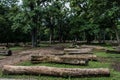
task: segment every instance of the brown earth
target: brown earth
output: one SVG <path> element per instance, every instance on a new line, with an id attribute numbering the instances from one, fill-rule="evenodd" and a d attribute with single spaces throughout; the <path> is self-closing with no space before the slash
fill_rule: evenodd
<path id="1" fill-rule="evenodd" d="M 0 69 L 1 67 L 2 69 L 3 65 L 12 65 L 17 64 L 24 61 L 30 60 L 31 56 L 31 55 L 38 54 L 44 54 L 44 55 L 48 54 L 52 54 L 56 53 L 54 54 L 61 52 L 61 51 L 62 50 L 56 49 L 53 47 L 46 47 L 48 48 L 43 48 L 29 49 L 31 48 L 23 50 L 13 51 L 13 55 L 11 56 L 7 56 L 4 58 L 0 60 Z"/>
<path id="2" fill-rule="evenodd" d="M 112 65 L 113 69 L 120 72 L 120 62 L 115 61 Z"/>
<path id="3" fill-rule="evenodd" d="M 30 60 L 31 56 L 31 55 L 35 55 L 36 53 L 36 55 L 41 54 L 45 54 L 43 55 L 50 54 L 59 54 L 63 53 L 64 47 L 65 46 L 50 46 L 52 47 L 38 48 L 33 49 L 31 48 L 26 48 L 23 50 L 21 50 L 13 51 L 13 55 L 11 56 L 6 56 L 2 59 L 0 59 L 0 70 L 3 66 L 4 65 L 12 65 L 17 64 L 21 62 L 23 62 L 29 60 Z M 112 66 L 116 71 L 120 71 L 120 62 L 116 61 L 115 61 L 111 58 L 106 58 L 98 57 L 98 61 L 103 62 L 111 62 L 111 59 L 113 63 Z"/>

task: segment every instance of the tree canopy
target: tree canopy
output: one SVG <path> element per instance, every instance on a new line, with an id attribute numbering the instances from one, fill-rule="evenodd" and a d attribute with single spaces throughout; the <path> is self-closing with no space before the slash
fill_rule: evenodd
<path id="1" fill-rule="evenodd" d="M 120 13 L 119 15 L 120 9 L 120 2 L 117 0 L 20 0 L 23 2 L 19 3 L 19 0 L 1 0 L 0 3 L 0 38 L 1 38 L 0 42 L 27 42 L 31 41 L 33 47 L 37 46 L 38 42 L 38 41 L 45 40 L 45 41 L 49 40 L 50 44 L 55 42 L 54 41 L 64 42 L 67 40 L 75 40 L 73 41 L 79 40 L 83 40 L 88 42 L 89 43 L 94 40 L 98 40 L 100 43 L 105 41 L 106 40 L 111 40 L 111 36 L 115 39 L 117 40 L 118 44 L 120 44 L 119 34 L 120 24 Z"/>

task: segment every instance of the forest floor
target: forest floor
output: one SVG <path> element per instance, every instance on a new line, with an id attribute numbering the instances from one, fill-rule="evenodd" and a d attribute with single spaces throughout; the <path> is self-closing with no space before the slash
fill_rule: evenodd
<path id="1" fill-rule="evenodd" d="M 17 64 L 21 62 L 23 62 L 27 60 L 30 60 L 30 56 L 32 55 L 39 54 L 46 54 L 59 53 L 61 52 L 61 50 L 53 49 L 56 47 L 49 47 L 45 48 L 36 48 L 32 49 L 30 48 L 16 49 L 13 48 L 13 52 L 12 50 L 13 54 L 12 56 L 1 56 L 0 59 L 1 57 L 0 62 L 0 68 L 2 68 L 4 64 L 5 65 L 12 65 Z"/>
<path id="2" fill-rule="evenodd" d="M 64 64 L 48 63 L 34 64 L 34 65 L 30 63 L 30 56 L 36 54 L 51 54 L 56 53 L 54 54 L 61 53 L 62 53 L 64 48 L 68 46 L 68 44 L 60 45 L 62 44 L 56 44 L 58 45 L 47 46 L 49 45 L 44 45 L 44 48 L 43 46 L 38 48 L 32 48 L 32 49 L 29 47 L 25 48 L 21 47 L 15 47 L 11 48 L 13 51 L 13 55 L 11 56 L 7 56 L 2 59 L 2 58 L 1 56 L 0 63 L 0 67 L 2 70 L 3 65 L 15 65 L 32 66 L 44 66 L 42 65 L 47 66 L 55 67 L 72 68 L 109 68 L 111 73 L 111 76 L 109 77 L 101 77 L 93 78 L 95 77 L 91 78 L 70 78 L 72 77 L 65 78 L 57 77 L 45 76 L 39 75 L 41 76 L 35 76 L 31 75 L 29 76 L 25 75 L 19 76 L 21 75 L 3 75 L 1 70 L 0 72 L 0 77 L 2 78 L 6 78 L 19 79 L 26 80 L 26 79 L 31 80 L 35 79 L 38 80 L 119 80 L 120 76 L 120 54 L 111 54 L 107 53 L 104 51 L 94 51 L 94 54 L 98 56 L 98 60 L 100 61 L 96 62 L 90 61 L 89 64 L 89 66 L 69 65 Z M 111 46 L 101 45 L 102 46 L 106 47 L 108 49 L 112 49 L 112 47 Z M 24 77 L 25 79 L 23 79 Z M 2 80 L 1 78 L 0 80 Z"/>

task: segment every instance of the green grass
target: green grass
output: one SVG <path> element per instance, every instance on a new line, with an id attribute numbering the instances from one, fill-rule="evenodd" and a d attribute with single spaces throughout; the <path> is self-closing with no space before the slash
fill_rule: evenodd
<path id="1" fill-rule="evenodd" d="M 120 59 L 120 54 L 112 53 L 107 53 L 103 51 L 96 51 L 93 53 L 99 57 L 110 57 L 114 58 L 119 57 Z"/>
<path id="2" fill-rule="evenodd" d="M 70 43 L 56 43 L 52 44 L 46 43 L 41 43 L 37 46 L 41 47 L 45 47 L 56 46 L 63 46 L 68 47 L 72 44 Z"/>
<path id="3" fill-rule="evenodd" d="M 27 61 L 28 62 L 24 62 L 18 65 L 28 66 L 48 66 L 53 67 L 66 68 L 100 68 L 100 67 L 104 68 L 108 68 L 110 65 L 110 63 L 104 63 L 100 62 L 92 61 L 89 62 L 89 66 L 83 66 L 75 65 L 61 64 L 51 63 L 47 63 L 35 64 L 33 65 L 31 62 Z"/>
<path id="4" fill-rule="evenodd" d="M 108 57 L 108 53 L 107 55 L 106 52 L 102 51 L 96 51 L 92 52 L 97 56 L 102 57 Z"/>
<path id="5" fill-rule="evenodd" d="M 89 64 L 89 66 L 84 66 L 70 65 L 62 64 L 48 63 L 34 64 L 36 65 L 31 64 L 28 60 L 27 62 L 23 62 L 18 65 L 29 66 L 39 66 L 37 65 L 42 66 L 49 66 L 54 67 L 69 68 L 102 68 L 100 67 L 105 68 L 109 68 L 111 72 L 111 76 L 109 77 L 96 77 L 86 78 L 88 77 L 84 78 L 74 78 L 68 77 L 64 78 L 60 77 L 44 76 L 43 75 L 35 76 L 30 75 L 32 76 L 22 75 L 23 76 L 18 75 L 14 76 L 16 75 L 12 76 L 14 75 L 3 75 L 0 77 L 14 78 L 25 78 L 30 79 L 30 78 L 34 79 L 32 78 L 39 80 L 118 80 L 120 77 L 120 73 L 115 71 L 111 68 L 110 63 L 95 62 L 92 62 L 92 60 Z"/>
<path id="6" fill-rule="evenodd" d="M 2 60 L 3 59 L 7 57 L 5 56 L 0 56 L 0 60 Z"/>
<path id="7" fill-rule="evenodd" d="M 89 66 L 85 66 L 73 65 L 64 64 L 48 63 L 33 64 L 32 65 L 30 61 L 23 62 L 19 64 L 16 65 L 29 66 L 48 66 L 52 67 L 65 68 L 109 68 L 110 70 L 111 76 L 109 77 L 95 77 L 87 78 L 89 77 L 81 78 L 75 78 L 67 77 L 65 78 L 59 77 L 45 76 L 41 75 L 37 76 L 29 75 L 30 76 L 26 75 L 2 75 L 2 73 L 0 73 L 0 77 L 5 78 L 18 78 L 16 79 L 20 78 L 29 79 L 33 78 L 31 79 L 44 80 L 119 80 L 120 78 L 120 72 L 115 71 L 112 67 L 112 65 L 111 67 L 112 61 L 117 60 L 115 61 L 120 61 L 120 54 L 112 54 L 106 53 L 102 51 L 94 51 L 94 55 L 95 53 L 98 57 L 102 57 L 107 59 L 111 61 L 107 62 L 99 62 L 91 61 L 89 62 Z M 112 47 L 107 45 L 105 45 L 103 46 L 109 49 L 112 49 Z M 16 50 L 16 49 L 20 49 L 18 48 L 12 48 Z M 41 46 L 47 46 L 45 45 L 47 44 L 43 45 Z M 116 58 L 117 57 L 119 58 Z"/>
<path id="8" fill-rule="evenodd" d="M 9 49 L 15 51 L 18 50 L 23 50 L 25 48 L 17 46 L 16 47 L 12 47 Z"/>

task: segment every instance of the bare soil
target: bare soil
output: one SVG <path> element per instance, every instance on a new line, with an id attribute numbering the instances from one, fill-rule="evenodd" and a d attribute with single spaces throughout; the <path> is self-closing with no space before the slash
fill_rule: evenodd
<path id="1" fill-rule="evenodd" d="M 55 53 L 56 54 L 61 52 L 61 48 L 59 51 L 59 49 L 55 49 L 55 47 L 49 47 L 45 48 L 42 48 L 30 49 L 15 51 L 13 51 L 13 55 L 12 56 L 8 56 L 0 60 L 0 68 L 2 68 L 4 64 L 5 65 L 12 65 L 17 64 L 24 61 L 30 60 L 31 56 L 31 55 L 40 54 L 45 54 L 43 55 L 50 54 L 54 54 Z"/>
<path id="2" fill-rule="evenodd" d="M 2 59 L 0 59 L 0 69 L 2 69 L 3 65 L 13 65 L 21 63 L 19 62 L 23 62 L 29 60 L 30 60 L 31 56 L 32 55 L 45 54 L 43 55 L 50 54 L 59 54 L 63 53 L 64 47 L 65 46 L 50 46 L 52 47 L 38 48 L 33 49 L 31 48 L 27 48 L 23 50 L 21 50 L 13 51 L 13 55 L 11 56 L 7 56 Z M 98 57 L 98 61 L 103 62 L 111 62 L 112 61 L 113 62 L 112 66 L 116 71 L 120 71 L 120 62 L 116 61 L 114 61 L 111 57 L 107 58 Z"/>
<path id="3" fill-rule="evenodd" d="M 120 62 L 117 62 L 117 61 L 112 64 L 113 69 L 120 72 Z"/>

